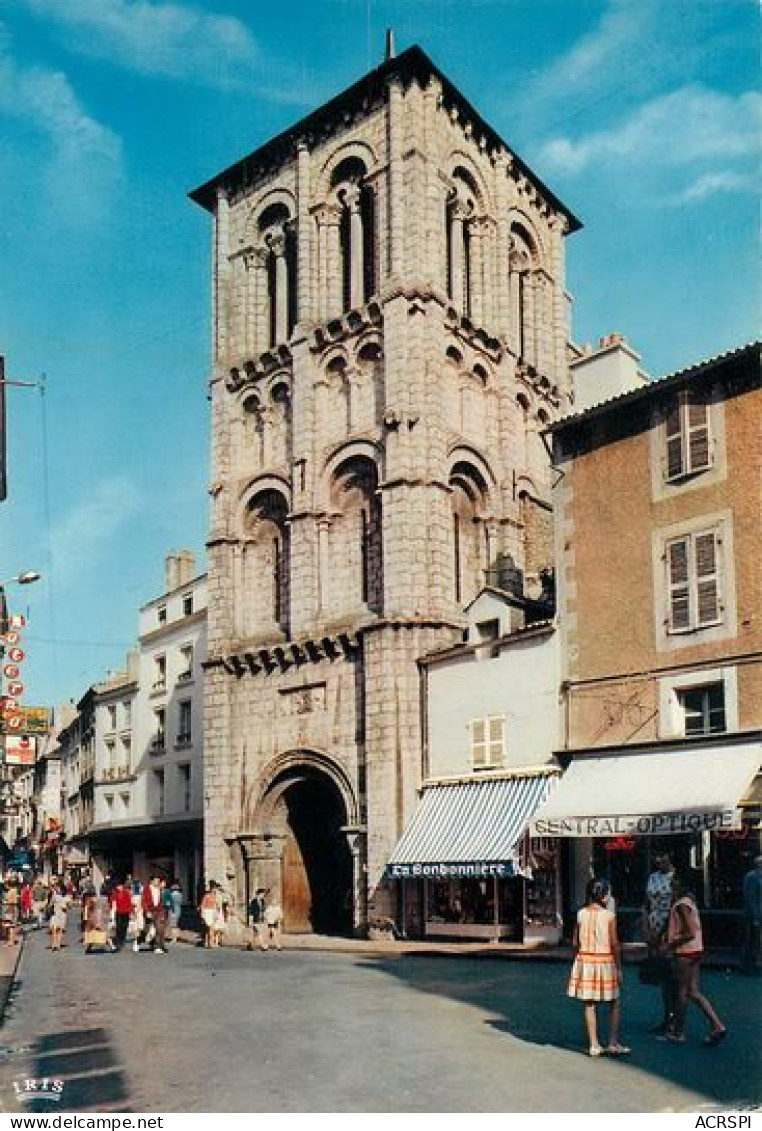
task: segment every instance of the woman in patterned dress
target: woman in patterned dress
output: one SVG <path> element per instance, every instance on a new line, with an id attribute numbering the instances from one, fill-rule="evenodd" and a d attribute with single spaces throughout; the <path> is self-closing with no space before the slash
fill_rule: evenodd
<path id="1" fill-rule="evenodd" d="M 616 928 L 615 914 L 605 906 L 608 892 L 607 886 L 603 881 L 592 879 L 587 885 L 586 904 L 578 913 L 574 936 L 576 955 L 569 980 L 568 995 L 583 1002 L 585 1023 L 589 1044 L 589 1056 L 598 1057 L 605 1053 L 616 1056 L 627 1054 L 631 1050 L 619 1043 L 621 967 L 621 955 Z M 596 1009 L 597 1002 L 608 1002 L 610 1006 L 610 1026 L 609 1043 L 604 1049 L 599 1042 Z"/>

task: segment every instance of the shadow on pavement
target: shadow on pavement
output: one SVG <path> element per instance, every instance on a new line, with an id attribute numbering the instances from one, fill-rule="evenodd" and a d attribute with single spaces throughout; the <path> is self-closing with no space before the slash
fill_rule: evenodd
<path id="1" fill-rule="evenodd" d="M 17 1080 L 14 1085 L 19 1101 L 19 1108 L 33 1112 L 74 1112 L 84 1110 L 128 1112 L 128 1089 L 124 1073 L 118 1066 L 108 1030 L 101 1028 L 89 1028 L 50 1034 L 36 1040 L 30 1052 L 35 1090 L 26 1093 L 35 1097 L 27 1100 L 19 1098 L 26 1086 L 25 1080 Z"/>
<path id="2" fill-rule="evenodd" d="M 622 1003 L 622 1042 L 631 1047 L 631 1056 L 600 1059 L 600 1070 L 607 1073 L 616 1067 L 647 1073 L 706 1097 L 707 1104 L 736 1109 L 757 1109 L 762 1103 L 762 1043 L 759 1038 L 762 1013 L 762 979 L 749 979 L 733 971 L 702 971 L 702 991 L 707 995 L 730 1030 L 727 1040 L 712 1049 L 701 1044 L 708 1027 L 695 1005 L 688 1006 L 687 1043 L 681 1046 L 657 1041 L 647 1030 L 660 1019 L 660 1001 L 657 989 L 639 984 L 636 973 L 626 969 Z M 581 1004 L 566 997 L 569 963 L 511 963 L 487 959 L 473 963 L 414 954 L 395 959 L 367 959 L 367 963 L 421 992 L 443 996 L 478 1007 L 493 1016 L 485 1023 L 501 1034 L 533 1044 L 556 1047 L 587 1057 Z M 606 1010 L 598 1009 L 602 1039 L 607 1036 Z"/>

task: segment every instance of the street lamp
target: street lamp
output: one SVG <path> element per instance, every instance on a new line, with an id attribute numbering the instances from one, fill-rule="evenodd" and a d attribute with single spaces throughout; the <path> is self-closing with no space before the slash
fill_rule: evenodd
<path id="1" fill-rule="evenodd" d="M 41 579 L 41 575 L 35 571 L 25 571 L 21 573 L 3 581 L 0 581 L 0 590 L 7 584 L 16 583 L 24 585 L 33 583 Z"/>

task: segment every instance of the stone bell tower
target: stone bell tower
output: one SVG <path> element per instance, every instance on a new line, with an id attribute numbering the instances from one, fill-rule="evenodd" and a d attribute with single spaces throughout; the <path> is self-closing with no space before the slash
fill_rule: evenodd
<path id="1" fill-rule="evenodd" d="M 422 774 L 419 656 L 462 638 L 464 607 L 485 584 L 499 585 L 505 571 L 529 593 L 550 560 L 548 467 L 540 432 L 569 402 L 567 303 L 564 284 L 564 238 L 578 223 L 416 46 L 388 61 L 337 97 L 191 194 L 214 219 L 211 510 L 205 722 L 206 875 L 226 885 L 241 911 L 257 886 L 269 887 L 283 896 L 287 929 L 362 932 L 373 913 L 393 914 L 392 890 L 383 879 L 386 860 L 414 806 Z"/>

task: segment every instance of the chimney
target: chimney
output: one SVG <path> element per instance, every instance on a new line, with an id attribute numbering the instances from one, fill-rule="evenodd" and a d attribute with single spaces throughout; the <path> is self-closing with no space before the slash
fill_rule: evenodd
<path id="1" fill-rule="evenodd" d="M 178 557 L 178 566 L 179 570 L 178 581 L 178 585 L 186 585 L 192 580 L 195 574 L 195 560 L 194 555 L 191 551 L 186 549 L 179 552 Z"/>
<path id="2" fill-rule="evenodd" d="M 178 587 L 180 583 L 179 578 L 179 556 L 176 551 L 172 551 L 166 555 L 165 567 L 166 581 L 166 592 L 171 592 Z"/>
<path id="3" fill-rule="evenodd" d="M 171 551 L 166 558 L 166 592 L 171 592 L 192 580 L 195 574 L 195 559 L 192 551 L 185 549 L 178 551 Z"/>
<path id="4" fill-rule="evenodd" d="M 394 35 L 393 29 L 386 29 L 385 46 L 385 61 L 387 63 L 396 57 L 396 53 Z"/>

